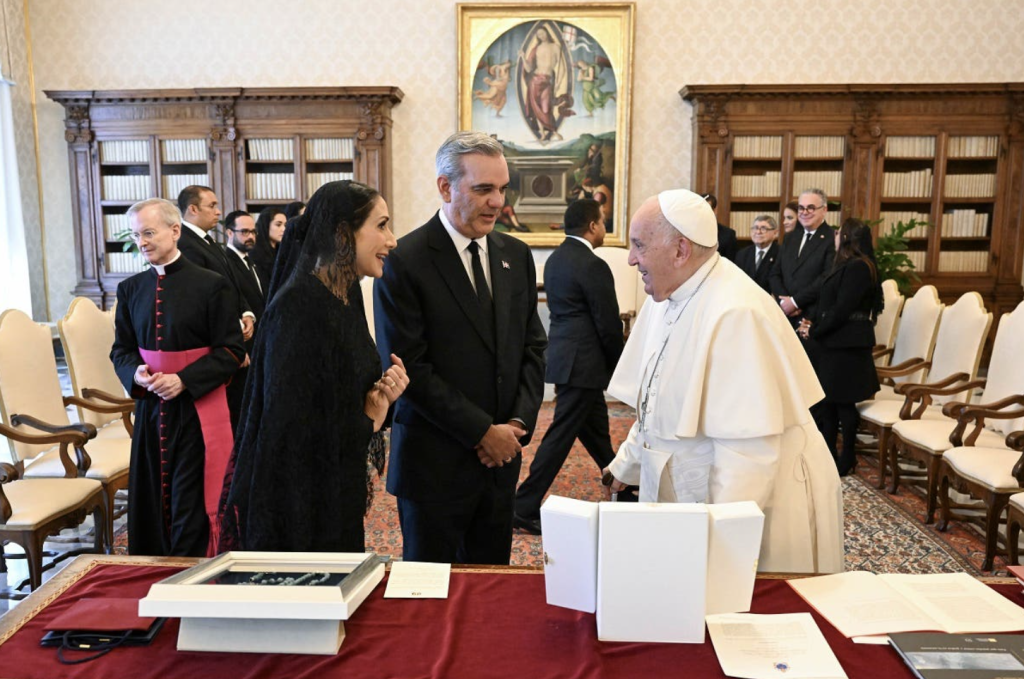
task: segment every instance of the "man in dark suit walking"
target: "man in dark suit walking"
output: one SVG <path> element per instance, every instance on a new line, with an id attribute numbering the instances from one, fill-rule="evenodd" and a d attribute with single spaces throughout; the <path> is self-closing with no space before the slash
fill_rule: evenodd
<path id="1" fill-rule="evenodd" d="M 509 173 L 500 142 L 480 132 L 458 132 L 444 141 L 436 156 L 437 186 L 443 202 L 441 210 L 427 223 L 401 239 L 385 261 L 383 277 L 374 283 L 376 339 L 381 356 L 403 355 L 411 384 L 395 405 L 387 490 L 397 496 L 405 559 L 416 561 L 507 564 L 510 557 L 515 487 L 521 466 L 521 448 L 530 440 L 543 394 L 545 334 L 537 312 L 536 273 L 530 249 L 519 240 L 493 230 L 504 205 Z"/>
<path id="2" fill-rule="evenodd" d="M 257 324 L 266 304 L 262 284 L 253 262 L 248 256 L 255 246 L 256 236 L 255 220 L 249 213 L 239 210 L 228 214 L 224 221 L 224 230 L 228 237 L 226 248 L 227 259 L 239 288 L 243 299 L 253 313 Z M 251 337 L 246 343 L 247 351 L 251 352 L 253 340 Z"/>
<path id="3" fill-rule="evenodd" d="M 832 229 L 825 221 L 827 210 L 827 195 L 820 189 L 808 189 L 799 196 L 798 219 L 802 228 L 795 229 L 784 241 L 770 275 L 771 291 L 795 328 L 803 317 L 813 318 L 824 274 L 830 270 L 835 256 L 834 239 Z"/>
<path id="4" fill-rule="evenodd" d="M 256 317 L 245 298 L 223 247 L 214 241 L 210 233 L 217 225 L 221 212 L 216 194 L 207 186 L 191 185 L 181 190 L 177 202 L 183 218 L 181 233 L 178 245 L 181 254 L 197 265 L 219 274 L 229 282 L 232 295 L 233 306 L 237 307 L 244 341 L 249 344 L 253 337 Z M 239 370 L 226 387 L 232 427 L 236 429 L 239 418 L 249 358 L 247 354 Z"/>
<path id="5" fill-rule="evenodd" d="M 751 229 L 751 236 L 752 244 L 741 249 L 737 254 L 735 262 L 740 268 L 766 291 L 770 293 L 770 286 L 769 275 L 779 252 L 779 246 L 776 240 L 778 229 L 775 219 L 769 215 L 759 215 L 755 219 Z"/>
<path id="6" fill-rule="evenodd" d="M 553 420 L 530 466 L 529 475 L 517 490 L 514 525 L 534 534 L 540 534 L 540 504 L 564 463 L 575 440 L 579 438 L 601 471 L 616 457 L 610 441 L 608 411 L 604 393 L 623 347 L 623 332 L 611 269 L 593 250 L 603 244 L 606 233 L 599 204 L 593 200 L 578 200 L 569 205 L 564 215 L 565 239 L 546 261 L 544 269 L 545 292 L 551 316 L 546 381 L 555 384 L 557 398 Z"/>

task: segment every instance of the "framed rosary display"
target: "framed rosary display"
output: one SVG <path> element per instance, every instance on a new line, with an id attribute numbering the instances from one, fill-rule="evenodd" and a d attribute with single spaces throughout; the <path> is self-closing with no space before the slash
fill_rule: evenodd
<path id="1" fill-rule="evenodd" d="M 139 605 L 140 615 L 181 618 L 178 650 L 336 654 L 344 637 L 343 620 L 349 619 L 384 576 L 384 563 L 374 553 L 307 553 L 229 552 L 154 584 Z"/>

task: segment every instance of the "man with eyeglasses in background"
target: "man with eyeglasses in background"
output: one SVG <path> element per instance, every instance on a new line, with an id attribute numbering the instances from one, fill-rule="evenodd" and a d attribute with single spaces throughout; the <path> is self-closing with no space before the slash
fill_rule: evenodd
<path id="1" fill-rule="evenodd" d="M 254 218 L 247 212 L 238 210 L 228 214 L 224 222 L 224 227 L 227 237 L 226 252 L 228 264 L 232 271 L 240 296 L 254 316 L 255 323 L 259 322 L 265 308 L 265 298 L 254 263 L 247 256 L 255 247 L 257 235 Z M 248 365 L 239 370 L 228 386 L 228 400 L 236 410 L 240 411 L 244 395 L 244 390 L 247 379 Z M 251 356 L 254 348 L 255 332 L 245 339 L 246 355 Z"/>
<path id="2" fill-rule="evenodd" d="M 832 230 L 826 222 L 828 200 L 824 190 L 813 188 L 800 193 L 798 204 L 798 220 L 801 228 L 796 229 L 784 240 L 770 274 L 770 289 L 795 329 L 803 317 L 813 317 L 813 311 L 818 299 L 823 278 L 832 265 L 835 255 L 835 248 Z"/>
<path id="3" fill-rule="evenodd" d="M 769 275 L 777 258 L 779 247 L 777 241 L 778 228 L 775 219 L 769 215 L 763 214 L 756 217 L 751 228 L 751 236 L 752 244 L 741 249 L 737 254 L 735 263 L 763 289 L 770 293 Z"/>

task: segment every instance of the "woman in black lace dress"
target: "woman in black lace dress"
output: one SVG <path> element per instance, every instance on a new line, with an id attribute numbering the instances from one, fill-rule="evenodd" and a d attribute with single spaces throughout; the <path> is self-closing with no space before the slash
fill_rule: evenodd
<path id="1" fill-rule="evenodd" d="M 352 181 L 328 183 L 314 194 L 304 215 L 297 221 L 290 243 L 299 253 L 261 318 L 244 405 L 222 503 L 222 549 L 280 551 L 364 551 L 363 518 L 368 506 L 369 457 L 381 474 L 384 460 L 382 429 L 389 408 L 409 383 L 401 360 L 392 356 L 393 363 L 382 376 L 380 359 L 367 328 L 359 278 L 382 275 L 384 259 L 397 242 L 390 229 L 387 205 L 374 189 Z"/>

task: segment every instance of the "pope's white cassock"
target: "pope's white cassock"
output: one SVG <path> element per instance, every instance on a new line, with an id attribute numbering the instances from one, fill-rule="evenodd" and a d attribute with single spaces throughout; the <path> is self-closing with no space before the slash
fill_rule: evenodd
<path id="1" fill-rule="evenodd" d="M 637 407 L 637 419 L 609 469 L 622 482 L 640 485 L 640 501 L 719 503 L 753 499 L 763 509 L 766 518 L 758 570 L 764 572 L 838 572 L 843 570 L 843 520 L 841 486 L 836 466 L 808 410 L 825 396 L 802 346 L 778 304 L 733 263 L 715 254 L 662 303 L 649 299 L 640 312 L 608 389 L 611 396 Z"/>

